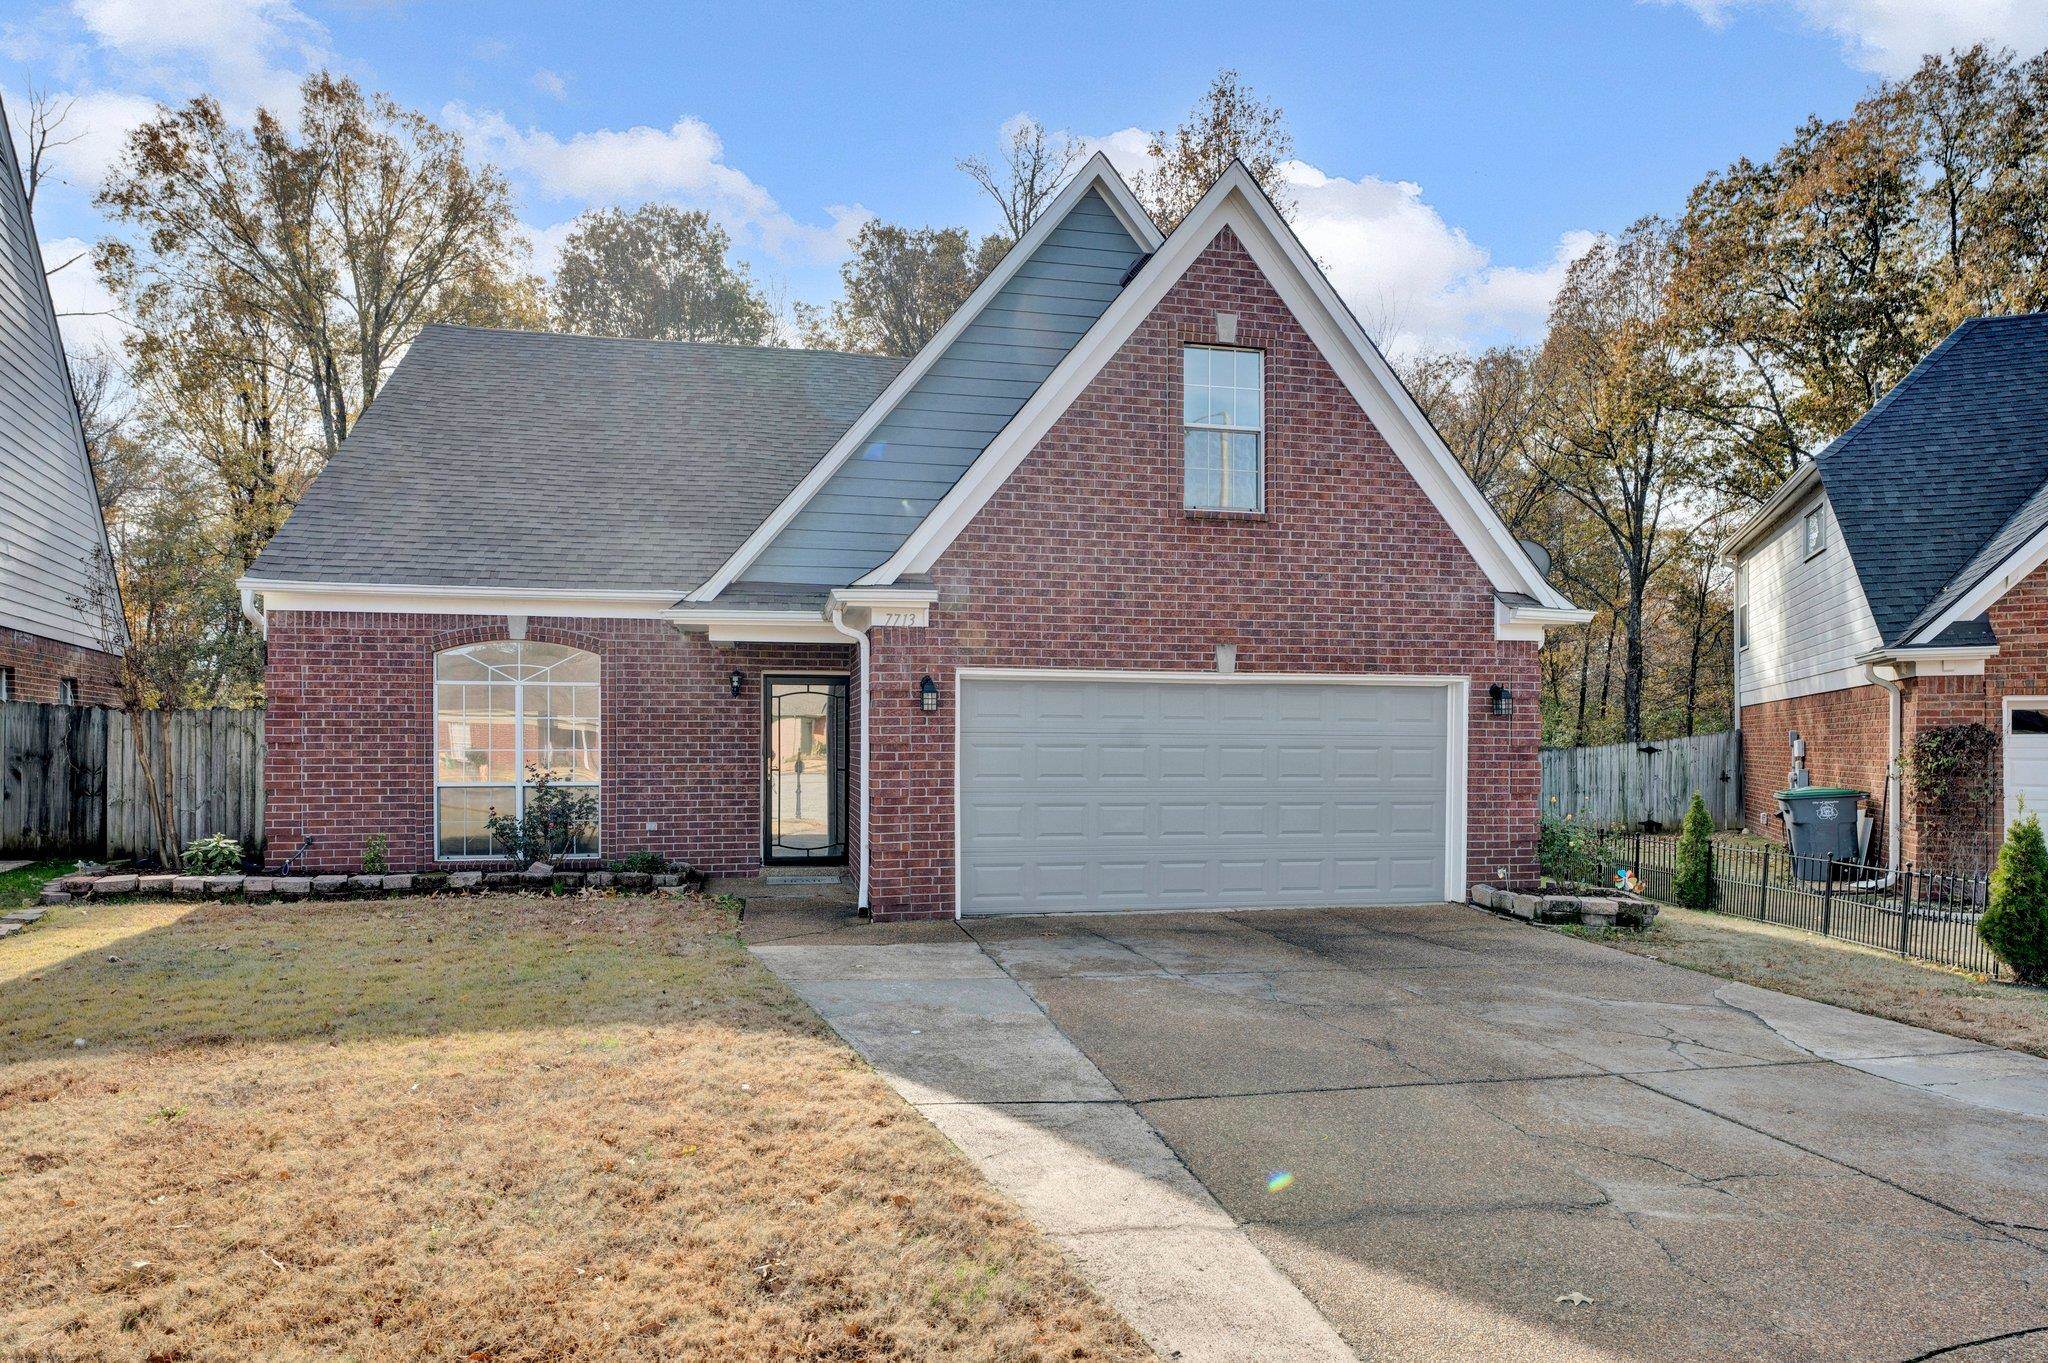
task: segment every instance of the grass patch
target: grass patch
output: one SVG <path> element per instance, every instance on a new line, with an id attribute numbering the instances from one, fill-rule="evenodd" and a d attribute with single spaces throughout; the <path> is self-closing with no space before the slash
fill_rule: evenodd
<path id="1" fill-rule="evenodd" d="M 0 912 L 28 906 L 36 902 L 44 885 L 51 880 L 76 870 L 76 860 L 46 860 L 33 862 L 26 866 L 0 874 Z"/>
<path id="2" fill-rule="evenodd" d="M 712 902 L 585 897 L 244 906 L 168 904 L 68 905 L 0 948 L 0 1242 L 0 1355 L 11 1357 L 466 1359 L 1140 1359 L 1143 1346 L 1021 1215 L 738 945 L 730 915 Z"/>
<path id="3" fill-rule="evenodd" d="M 1660 904 L 1658 917 L 1646 932 L 1617 932 L 1596 938 L 1607 945 L 1702 972 L 1993 1045 L 2048 1056 L 2048 990 L 1995 982 L 1948 967 L 1904 960 L 1878 950 L 1784 926 Z"/>

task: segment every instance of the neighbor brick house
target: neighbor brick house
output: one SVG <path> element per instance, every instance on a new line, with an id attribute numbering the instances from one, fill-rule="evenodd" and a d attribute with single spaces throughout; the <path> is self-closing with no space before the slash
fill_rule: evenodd
<path id="1" fill-rule="evenodd" d="M 119 705 L 118 658 L 106 645 L 119 643 L 119 620 L 101 621 L 92 586 L 110 560 L 97 490 L 13 140 L 0 108 L 0 701 Z"/>
<path id="2" fill-rule="evenodd" d="M 1745 819 L 1752 830 L 1783 837 L 1774 797 L 1788 779 L 1790 732 L 1803 737 L 1811 779 L 1871 792 L 1870 860 L 1966 870 L 1986 865 L 2005 824 L 2021 809 L 2048 809 L 2048 482 L 2048 314 L 1972 320 L 1956 330 L 1856 424 L 1785 484 L 1728 545 L 1735 564 L 1737 716 L 1742 738 Z M 1914 779 L 1913 754 L 1933 744 L 1977 755 L 1941 783 Z"/>
<path id="3" fill-rule="evenodd" d="M 1160 234 L 1104 159 L 1093 159 L 930 344 L 913 359 L 439 328 L 428 329 L 242 585 L 268 636 L 268 849 L 311 869 L 354 870 L 367 836 L 385 834 L 393 869 L 483 864 L 485 810 L 517 807 L 531 767 L 597 792 L 600 816 L 578 850 L 605 859 L 649 849 L 725 874 L 792 865 L 844 867 L 877 917 L 1076 910 L 1407 902 L 1462 896 L 1469 875 L 1533 876 L 1538 778 L 1537 652 L 1546 626 L 1586 619 L 1550 587 L 1460 469 L 1247 171 L 1234 166 L 1171 235 Z"/>

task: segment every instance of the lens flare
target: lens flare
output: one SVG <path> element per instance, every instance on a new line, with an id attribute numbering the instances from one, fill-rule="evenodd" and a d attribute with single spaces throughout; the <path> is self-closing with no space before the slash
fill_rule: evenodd
<path id="1" fill-rule="evenodd" d="M 1295 1180 L 1295 1176 L 1291 1172 L 1277 1171 L 1269 1175 L 1266 1183 L 1267 1191 L 1274 1194 L 1280 1193 L 1291 1187 Z"/>

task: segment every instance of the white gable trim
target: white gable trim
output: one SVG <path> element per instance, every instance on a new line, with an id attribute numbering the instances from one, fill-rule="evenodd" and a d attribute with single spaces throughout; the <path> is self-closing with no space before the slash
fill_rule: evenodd
<path id="1" fill-rule="evenodd" d="M 695 602 L 711 601 L 743 572 L 864 443 L 874 431 L 1039 248 L 1089 190 L 1098 187 L 1120 221 L 1146 252 L 1158 251 L 1164 239 L 1103 153 L 1097 152 L 1089 160 L 948 321 L 723 565 L 684 599 Z"/>
<path id="2" fill-rule="evenodd" d="M 2048 561 L 2048 527 L 2044 527 L 2023 543 L 1999 565 L 1981 579 L 1931 622 L 1913 633 L 1905 642 L 1909 645 L 1918 640 L 1931 640 L 1956 623 L 1973 620 L 1985 613 L 2012 589 Z"/>
<path id="3" fill-rule="evenodd" d="M 1573 605 L 1547 583 L 1472 482 L 1246 169 L 1235 162 L 1150 261 L 894 555 L 859 582 L 886 585 L 906 573 L 926 573 L 1222 229 L 1231 228 L 1380 433 L 1498 590 L 1526 593 L 1551 610 L 1573 610 Z"/>

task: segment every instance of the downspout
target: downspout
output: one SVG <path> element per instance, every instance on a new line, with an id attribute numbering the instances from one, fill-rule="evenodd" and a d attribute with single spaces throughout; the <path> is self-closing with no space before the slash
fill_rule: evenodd
<path id="1" fill-rule="evenodd" d="M 1903 690 L 1896 678 L 1888 679 L 1879 673 L 1878 664 L 1866 662 L 1865 669 L 1868 680 L 1888 691 L 1888 743 L 1885 796 L 1888 856 L 1888 874 L 1879 888 L 1887 887 L 1897 878 L 1901 865 L 1903 810 L 1900 766 L 1903 723 Z"/>
<path id="2" fill-rule="evenodd" d="M 267 615 L 254 604 L 255 592 L 253 588 L 245 587 L 240 590 L 240 607 L 242 615 L 252 624 L 261 639 L 267 639 Z"/>
<path id="3" fill-rule="evenodd" d="M 858 909 L 862 916 L 870 914 L 869 891 L 870 861 L 869 809 L 871 784 L 869 766 L 870 738 L 870 642 L 866 629 L 857 630 L 844 623 L 844 604 L 835 600 L 830 605 L 829 622 L 835 631 L 853 640 L 856 646 L 861 682 L 859 697 L 859 747 L 860 753 L 859 840 Z"/>

